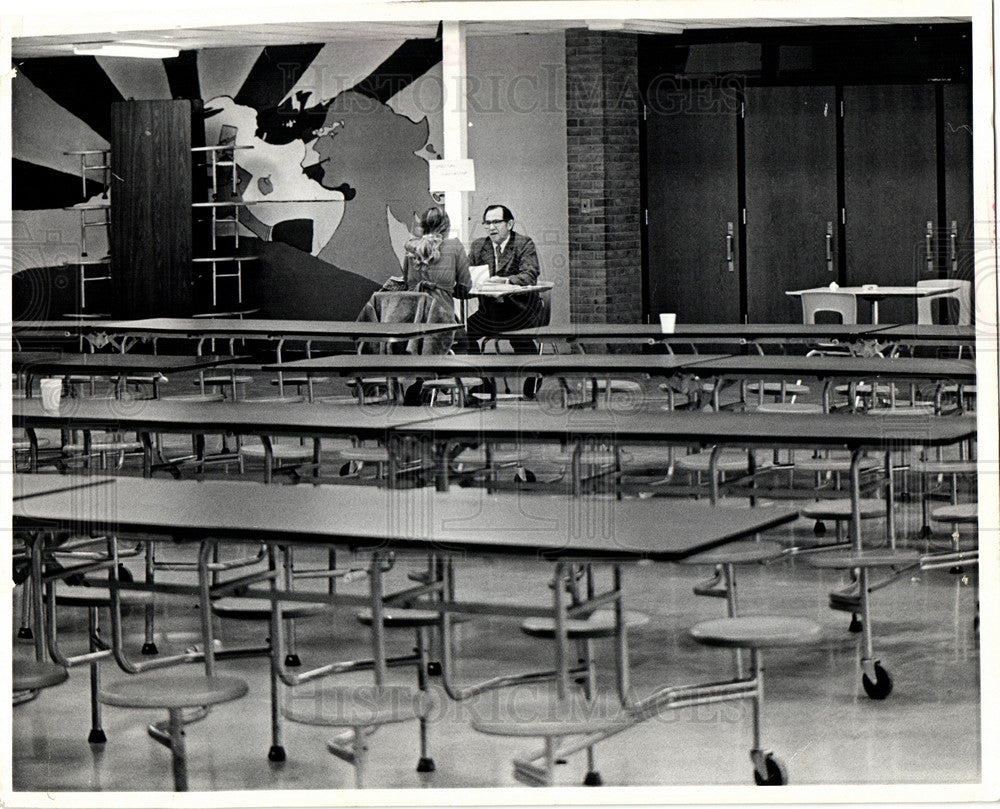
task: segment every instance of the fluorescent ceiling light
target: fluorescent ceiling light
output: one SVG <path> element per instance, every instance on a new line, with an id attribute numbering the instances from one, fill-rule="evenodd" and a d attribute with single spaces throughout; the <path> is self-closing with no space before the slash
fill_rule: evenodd
<path id="1" fill-rule="evenodd" d="M 173 58 L 179 56 L 179 49 L 175 47 L 141 44 L 119 43 L 87 43 L 74 45 L 74 54 L 79 55 L 157 59 Z"/>
<path id="2" fill-rule="evenodd" d="M 666 21 L 652 20 L 624 20 L 607 19 L 603 20 L 586 20 L 587 29 L 594 31 L 619 31 L 637 33 L 662 34 L 681 34 L 685 30 L 683 26 Z"/>

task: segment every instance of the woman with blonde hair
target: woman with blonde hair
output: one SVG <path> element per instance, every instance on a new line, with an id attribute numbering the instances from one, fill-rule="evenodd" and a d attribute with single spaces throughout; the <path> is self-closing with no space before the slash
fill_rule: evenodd
<path id="1" fill-rule="evenodd" d="M 406 242 L 403 275 L 405 286 L 408 291 L 420 291 L 428 293 L 449 312 L 454 312 L 453 298 L 465 298 L 472 285 L 467 254 L 463 245 L 458 239 L 449 238 L 450 220 L 446 212 L 440 207 L 432 206 L 424 211 L 414 222 L 414 236 Z M 422 390 L 422 379 L 418 378 L 405 392 L 403 404 L 412 405 L 419 404 Z M 460 344 L 465 342 L 464 334 L 457 340 Z"/>
<path id="2" fill-rule="evenodd" d="M 472 286 L 467 253 L 460 240 L 448 237 L 451 220 L 441 207 L 433 206 L 423 212 L 417 220 L 415 230 L 420 232 L 406 242 L 403 275 L 407 290 L 416 290 L 428 292 L 445 307 L 453 310 L 453 298 L 464 298 Z"/>

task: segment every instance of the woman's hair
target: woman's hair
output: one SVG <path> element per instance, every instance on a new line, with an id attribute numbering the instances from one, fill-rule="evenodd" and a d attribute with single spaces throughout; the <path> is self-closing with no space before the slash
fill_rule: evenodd
<path id="1" fill-rule="evenodd" d="M 450 220 L 446 212 L 441 207 L 433 206 L 422 212 L 417 223 L 423 235 L 406 241 L 405 250 L 407 254 L 412 256 L 420 265 L 425 265 L 435 262 L 440 256 L 440 245 L 450 229 Z"/>

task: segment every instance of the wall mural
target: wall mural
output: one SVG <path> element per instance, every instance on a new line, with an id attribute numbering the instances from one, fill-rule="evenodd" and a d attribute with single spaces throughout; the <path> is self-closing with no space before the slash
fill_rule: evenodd
<path id="1" fill-rule="evenodd" d="M 441 127 L 440 104 L 417 104 L 419 98 L 440 97 L 441 27 L 435 35 L 400 43 L 372 42 L 187 52 L 161 63 L 130 60 L 138 70 L 123 70 L 123 60 L 72 57 L 23 60 L 14 84 L 13 203 L 15 226 L 15 317 L 52 317 L 79 307 L 76 270 L 62 265 L 80 255 L 79 212 L 67 209 L 106 196 L 96 171 L 81 184 L 79 158 L 63 152 L 109 148 L 111 103 L 128 99 L 189 98 L 203 102 L 206 144 L 235 143 L 237 159 L 236 195 L 247 205 L 240 209 L 241 239 L 253 240 L 252 251 L 260 256 L 251 274 L 244 268 L 244 304 L 261 308 L 260 316 L 352 319 L 373 291 L 400 269 L 399 254 L 414 214 L 434 202 L 428 190 L 427 160 L 438 158 Z M 98 227 L 86 233 L 89 256 L 107 254 L 107 244 Z M 219 166 L 217 199 L 233 198 L 231 169 Z M 101 301 L 98 283 L 87 286 L 87 310 L 94 311 Z M 39 289 L 52 288 L 48 301 L 38 301 Z M 422 77 L 437 93 L 418 90 Z M 39 283 L 39 274 L 48 274 L 55 283 Z"/>

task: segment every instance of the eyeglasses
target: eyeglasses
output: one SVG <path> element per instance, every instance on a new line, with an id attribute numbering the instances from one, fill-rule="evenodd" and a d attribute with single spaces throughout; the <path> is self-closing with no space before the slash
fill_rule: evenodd
<path id="1" fill-rule="evenodd" d="M 493 219 L 491 220 L 484 220 L 483 223 L 486 226 L 498 226 L 507 222 L 503 219 Z"/>

